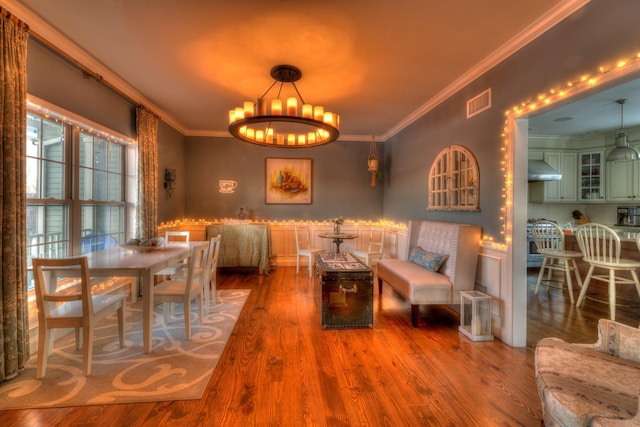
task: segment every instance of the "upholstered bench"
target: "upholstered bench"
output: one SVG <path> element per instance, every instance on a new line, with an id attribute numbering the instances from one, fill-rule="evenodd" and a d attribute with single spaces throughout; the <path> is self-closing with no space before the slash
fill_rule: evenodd
<path id="1" fill-rule="evenodd" d="M 568 343 L 558 338 L 544 338 L 538 342 L 535 352 L 535 371 L 537 388 L 541 399 L 545 426 L 640 426 L 640 329 L 625 325 L 606 319 L 600 319 L 598 327 L 598 341 L 594 344 L 578 344 Z"/>
<path id="2" fill-rule="evenodd" d="M 417 326 L 420 305 L 433 304 L 455 304 L 460 302 L 460 290 L 474 290 L 481 229 L 477 226 L 463 224 L 429 221 L 410 221 L 409 228 L 408 248 L 410 249 L 407 259 L 380 259 L 377 264 L 377 272 L 379 293 L 382 292 L 383 283 L 386 283 L 411 304 L 412 326 Z"/>

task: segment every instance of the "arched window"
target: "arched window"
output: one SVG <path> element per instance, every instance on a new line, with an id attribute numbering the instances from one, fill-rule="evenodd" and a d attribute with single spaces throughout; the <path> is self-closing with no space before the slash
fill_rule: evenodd
<path id="1" fill-rule="evenodd" d="M 446 148 L 440 152 L 433 163 L 429 172 L 428 193 L 428 210 L 479 211 L 479 173 L 476 159 L 470 151 L 463 146 L 453 145 Z"/>

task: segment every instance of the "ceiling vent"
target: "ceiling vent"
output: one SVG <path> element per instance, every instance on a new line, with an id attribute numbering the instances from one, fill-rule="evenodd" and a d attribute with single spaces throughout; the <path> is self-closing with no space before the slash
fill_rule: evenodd
<path id="1" fill-rule="evenodd" d="M 491 108 L 491 89 L 488 89 L 471 99 L 467 101 L 467 118 L 474 116 L 485 110 Z"/>

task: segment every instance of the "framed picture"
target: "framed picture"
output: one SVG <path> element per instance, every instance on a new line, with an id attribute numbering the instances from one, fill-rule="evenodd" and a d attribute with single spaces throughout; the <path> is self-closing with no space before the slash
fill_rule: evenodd
<path id="1" fill-rule="evenodd" d="M 312 159 L 278 158 L 266 158 L 266 204 L 312 204 Z"/>

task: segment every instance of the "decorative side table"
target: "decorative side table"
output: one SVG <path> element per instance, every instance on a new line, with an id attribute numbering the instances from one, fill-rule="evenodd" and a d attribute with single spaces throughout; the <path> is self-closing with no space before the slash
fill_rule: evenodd
<path id="1" fill-rule="evenodd" d="M 460 322 L 459 331 L 473 341 L 490 341 L 494 339 L 491 330 L 491 303 L 492 297 L 481 292 L 475 291 L 460 291 L 461 296 L 460 307 Z"/>

